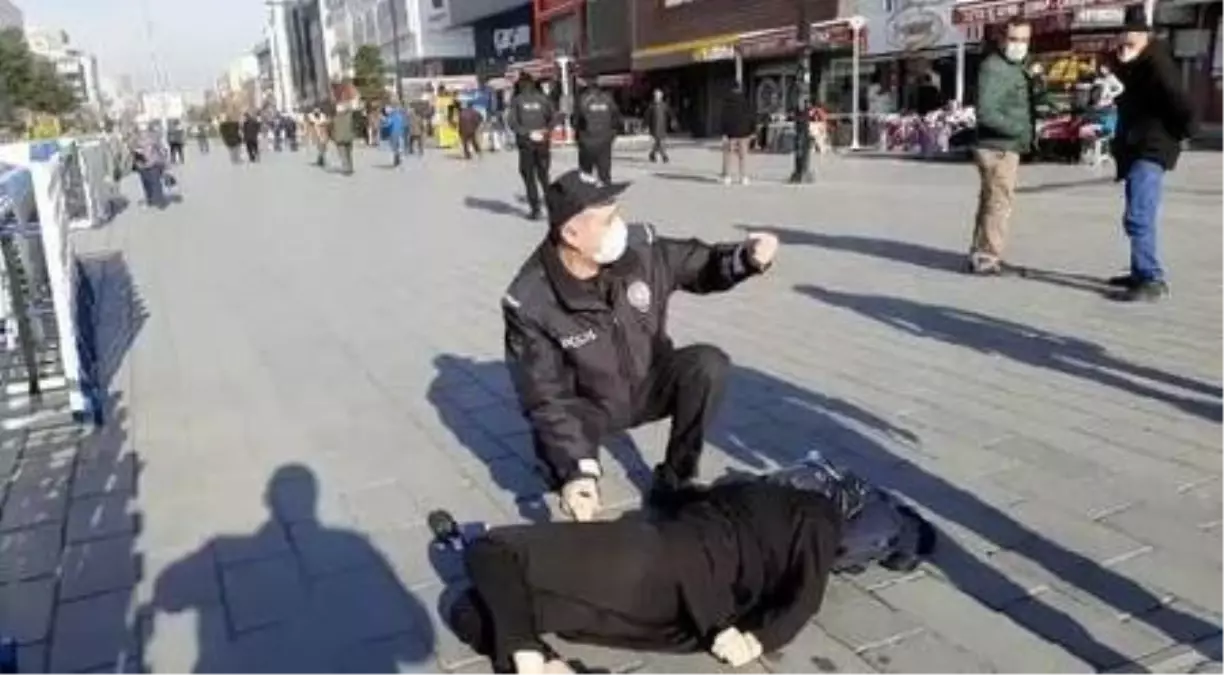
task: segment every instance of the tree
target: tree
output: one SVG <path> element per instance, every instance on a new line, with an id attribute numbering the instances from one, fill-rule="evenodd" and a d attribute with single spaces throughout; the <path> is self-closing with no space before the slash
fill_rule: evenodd
<path id="1" fill-rule="evenodd" d="M 65 114 L 76 109 L 79 103 L 73 90 L 57 72 L 52 62 L 31 52 L 21 32 L 16 29 L 6 29 L 0 32 L 0 115 L 9 114 L 18 109 L 54 114 Z"/>
<path id="2" fill-rule="evenodd" d="M 354 58 L 354 74 L 353 83 L 361 97 L 368 104 L 378 104 L 384 102 L 386 98 L 385 77 L 385 68 L 379 47 L 372 45 L 363 45 L 358 48 Z"/>

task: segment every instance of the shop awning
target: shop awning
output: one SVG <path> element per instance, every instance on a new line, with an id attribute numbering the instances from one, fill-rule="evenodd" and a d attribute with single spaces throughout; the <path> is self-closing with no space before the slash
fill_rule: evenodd
<path id="1" fill-rule="evenodd" d="M 796 54 L 801 46 L 795 26 L 781 28 L 741 35 L 734 46 L 746 59 L 763 58 Z M 815 48 L 848 47 L 853 44 L 854 32 L 848 21 L 813 25 L 810 44 Z M 860 45 L 865 48 L 867 27 L 860 29 Z"/>
<path id="2" fill-rule="evenodd" d="M 513 63 L 508 66 L 506 72 L 506 77 L 512 79 L 516 79 L 524 73 L 529 73 L 534 79 L 548 79 L 556 77 L 559 71 L 556 61 L 552 59 L 532 59 L 534 60 Z"/>
<path id="3" fill-rule="evenodd" d="M 1104 7 L 1122 7 L 1135 4 L 1142 4 L 1142 0 L 965 0 L 955 4 L 952 9 L 952 23 L 959 26 L 1003 23 L 1013 18 L 1020 17 L 1027 19 L 1034 19 L 1072 12 L 1080 9 Z"/>

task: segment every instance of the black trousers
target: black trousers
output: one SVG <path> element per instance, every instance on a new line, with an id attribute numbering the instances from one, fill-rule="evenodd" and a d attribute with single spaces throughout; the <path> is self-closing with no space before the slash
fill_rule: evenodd
<path id="1" fill-rule="evenodd" d="M 474 136 L 465 136 L 461 137 L 462 146 L 465 159 L 471 159 L 473 149 L 477 155 L 481 155 L 482 151 L 477 137 L 473 135 Z"/>
<path id="2" fill-rule="evenodd" d="M 632 427 L 670 417 L 671 427 L 664 461 L 655 471 L 656 484 L 661 488 L 675 488 L 695 477 L 704 444 L 705 432 L 718 410 L 725 390 L 730 361 L 725 352 L 715 346 L 698 344 L 678 349 L 656 364 L 642 388 L 643 393 L 637 402 Z"/>
<path id="3" fill-rule="evenodd" d="M 424 145 L 424 140 L 422 136 L 415 136 L 409 135 L 407 141 L 407 153 L 411 155 L 419 153 L 423 157 L 425 152 Z M 414 153 L 414 145 L 417 150 Z"/>
<path id="4" fill-rule="evenodd" d="M 548 141 L 536 142 L 523 137 L 518 141 L 519 171 L 523 181 L 528 202 L 533 213 L 538 213 L 541 208 L 541 190 L 546 189 L 550 181 L 551 148 Z"/>
<path id="5" fill-rule="evenodd" d="M 588 174 L 597 174 L 601 182 L 606 184 L 611 182 L 611 166 L 613 145 L 612 141 L 587 144 L 581 142 L 578 147 L 578 158 L 580 170 Z"/>
<path id="6" fill-rule="evenodd" d="M 254 162 L 259 161 L 259 146 L 258 141 L 247 141 L 245 144 L 249 161 Z"/>
<path id="7" fill-rule="evenodd" d="M 667 153 L 665 139 L 663 136 L 652 135 L 652 146 L 649 155 L 649 160 L 653 162 L 656 161 L 656 157 L 660 156 L 665 163 L 669 162 L 669 158 Z"/>
<path id="8" fill-rule="evenodd" d="M 514 672 L 512 658 L 515 651 L 528 650 L 550 653 L 549 649 L 539 638 L 541 632 L 536 625 L 533 596 L 526 579 L 525 572 L 513 549 L 493 539 L 483 538 L 472 543 L 465 553 L 466 570 L 473 585 L 450 609 L 449 622 L 457 637 L 478 652 L 491 658 L 495 672 Z"/>
<path id="9" fill-rule="evenodd" d="M 180 164 L 184 162 L 184 144 L 180 142 L 172 142 L 168 144 L 169 146 L 169 150 L 170 162 L 173 164 Z"/>

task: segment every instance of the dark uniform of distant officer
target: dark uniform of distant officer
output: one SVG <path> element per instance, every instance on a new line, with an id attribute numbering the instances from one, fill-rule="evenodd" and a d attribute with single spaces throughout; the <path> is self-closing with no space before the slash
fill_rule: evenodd
<path id="1" fill-rule="evenodd" d="M 620 112 L 609 94 L 597 86 L 591 86 L 584 94 L 580 101 L 575 114 L 575 127 L 577 134 L 579 166 L 584 173 L 591 174 L 596 172 L 601 182 L 607 184 L 611 183 L 611 164 L 613 143 L 621 124 Z"/>
<path id="2" fill-rule="evenodd" d="M 546 189 L 550 182 L 550 136 L 556 121 L 556 111 L 551 99 L 537 89 L 534 79 L 525 72 L 516 83 L 517 91 L 510 103 L 506 118 L 507 124 L 516 137 L 516 143 L 519 155 L 519 171 L 522 177 L 531 211 L 530 219 L 535 220 L 541 216 L 541 189 Z"/>

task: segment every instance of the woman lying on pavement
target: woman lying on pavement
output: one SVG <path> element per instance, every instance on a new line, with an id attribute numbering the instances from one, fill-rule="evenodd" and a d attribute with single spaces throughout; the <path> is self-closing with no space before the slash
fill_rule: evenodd
<path id="1" fill-rule="evenodd" d="M 678 652 L 705 650 L 736 668 L 789 643 L 820 608 L 829 572 L 838 553 L 844 517 L 840 506 L 823 494 L 763 480 L 753 480 L 682 492 L 655 520 L 624 518 L 614 521 L 578 523 L 566 522 L 496 528 L 466 546 L 465 560 L 473 588 L 451 609 L 451 626 L 462 640 L 493 660 L 494 667 L 503 672 L 568 672 L 565 665 L 540 637 L 553 633 L 565 639 L 622 648 Z"/>

